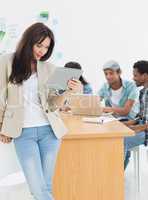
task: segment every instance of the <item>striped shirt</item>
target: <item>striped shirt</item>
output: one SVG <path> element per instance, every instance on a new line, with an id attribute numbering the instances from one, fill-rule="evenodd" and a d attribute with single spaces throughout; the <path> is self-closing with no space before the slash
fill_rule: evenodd
<path id="1" fill-rule="evenodd" d="M 148 88 L 143 88 L 140 92 L 139 100 L 140 102 L 140 110 L 139 117 L 143 120 L 141 121 L 145 122 L 147 121 L 148 123 Z"/>

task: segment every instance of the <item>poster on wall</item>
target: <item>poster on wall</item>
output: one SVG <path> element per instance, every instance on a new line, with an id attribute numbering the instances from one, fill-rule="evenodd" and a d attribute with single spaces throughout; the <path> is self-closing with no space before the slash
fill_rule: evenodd
<path id="1" fill-rule="evenodd" d="M 59 39 L 58 41 L 59 36 L 58 31 L 59 27 L 59 21 L 57 17 L 51 15 L 51 13 L 47 10 L 42 10 L 33 16 L 26 17 L 26 22 L 25 19 L 22 23 L 20 22 L 16 22 L 18 23 L 9 20 L 9 18 L 5 17 L 0 17 L 0 55 L 7 53 L 9 53 L 14 52 L 16 47 L 17 43 L 19 40 L 23 31 L 30 25 L 36 22 L 42 22 L 50 26 L 54 33 L 55 37 L 55 42 L 56 40 L 54 51 L 52 57 L 52 62 L 58 64 L 63 57 L 63 54 L 61 49 Z"/>

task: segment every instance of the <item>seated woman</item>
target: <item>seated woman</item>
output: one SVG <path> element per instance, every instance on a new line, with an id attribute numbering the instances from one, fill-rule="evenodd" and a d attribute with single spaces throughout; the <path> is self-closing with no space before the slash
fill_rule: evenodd
<path id="1" fill-rule="evenodd" d="M 83 76 L 82 74 L 79 79 L 80 80 L 75 80 L 71 82 L 71 86 L 73 89 L 74 90 L 75 88 L 75 92 L 79 93 L 88 94 L 92 94 L 93 92 L 91 85 L 89 84 Z M 75 62 L 69 62 L 65 64 L 64 67 L 68 68 L 81 69 L 82 69 L 81 65 L 79 63 Z M 68 101 L 65 101 L 64 106 L 59 110 L 64 111 L 69 111 L 70 109 L 68 105 Z"/>
<path id="2" fill-rule="evenodd" d="M 81 75 L 79 79 L 79 80 L 81 84 L 82 92 L 85 94 L 92 94 L 93 92 L 92 87 L 90 85 L 82 75 Z M 66 63 L 64 67 L 68 68 L 81 69 L 82 69 L 81 65 L 79 63 L 75 62 L 69 62 L 67 63 Z"/>

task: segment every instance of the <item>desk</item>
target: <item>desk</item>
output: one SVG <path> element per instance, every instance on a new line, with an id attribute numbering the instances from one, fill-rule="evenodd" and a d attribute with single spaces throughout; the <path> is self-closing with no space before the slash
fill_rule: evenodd
<path id="1" fill-rule="evenodd" d="M 99 125 L 100 124 L 96 124 L 86 123 L 82 122 L 82 117 L 78 116 L 73 116 L 69 114 L 62 114 L 62 117 L 65 123 L 69 130 L 69 133 L 64 137 L 58 157 L 56 167 L 54 179 L 54 190 L 55 200 L 124 200 L 124 169 L 123 162 L 124 164 L 123 139 L 124 136 L 133 136 L 134 132 L 119 121 L 114 121 Z"/>

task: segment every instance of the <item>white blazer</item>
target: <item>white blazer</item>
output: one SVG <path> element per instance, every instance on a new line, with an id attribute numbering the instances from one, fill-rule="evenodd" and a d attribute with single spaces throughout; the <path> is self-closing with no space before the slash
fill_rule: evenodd
<path id="1" fill-rule="evenodd" d="M 11 73 L 12 66 L 12 62 L 13 54 L 6 54 L 8 55 L 0 56 L 0 133 L 10 137 L 15 138 L 21 135 L 22 130 L 24 106 L 23 108 L 23 94 L 22 86 L 16 85 L 9 82 L 8 83 L 8 79 Z M 64 124 L 57 110 L 57 106 L 56 102 L 60 102 L 59 101 L 61 97 L 57 96 L 53 90 L 49 89 L 49 88 L 47 84 L 47 80 L 49 79 L 55 68 L 55 66 L 47 62 L 43 62 L 39 61 L 37 64 L 38 86 L 38 91 L 42 106 L 44 111 L 57 138 L 60 138 L 66 134 L 68 130 L 67 129 Z"/>

